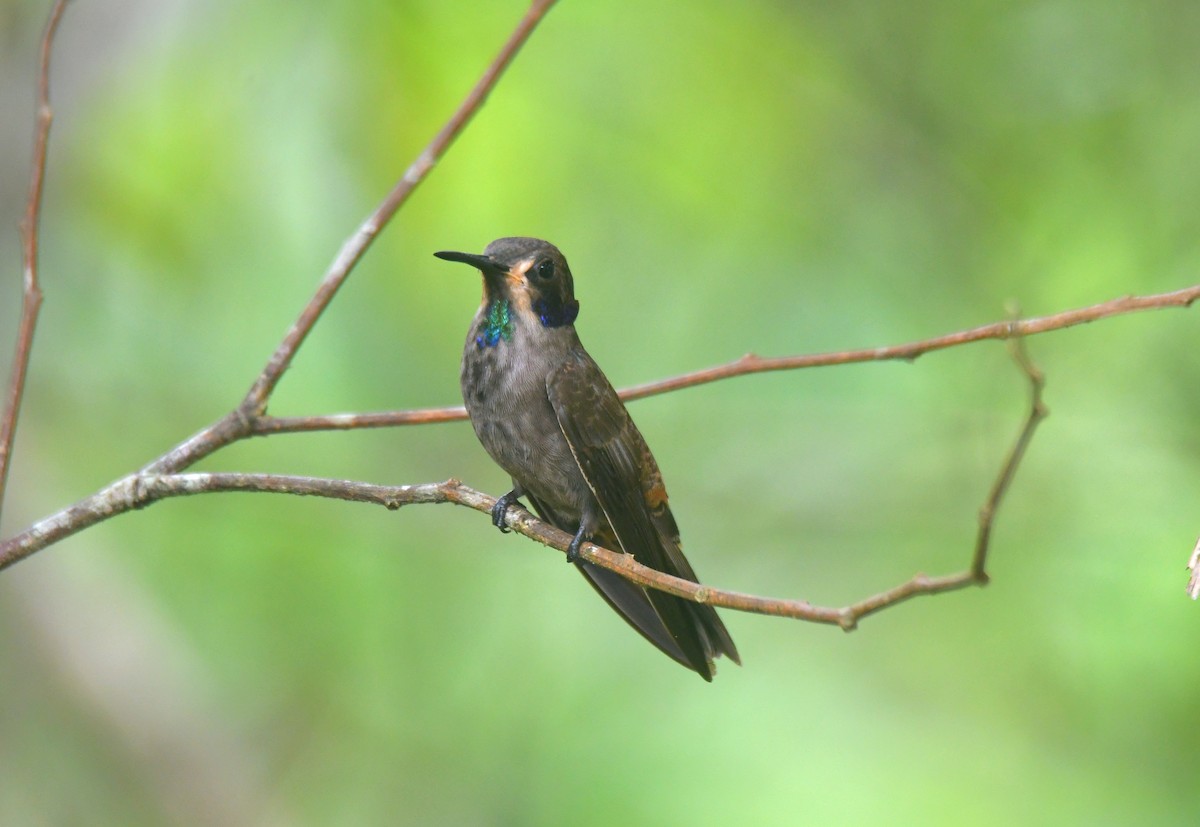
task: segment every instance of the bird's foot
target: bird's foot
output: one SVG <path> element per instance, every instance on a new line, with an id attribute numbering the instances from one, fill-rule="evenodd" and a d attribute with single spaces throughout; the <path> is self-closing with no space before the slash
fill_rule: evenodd
<path id="1" fill-rule="evenodd" d="M 579 561 L 581 553 L 580 549 L 583 543 L 588 541 L 590 538 L 586 536 L 585 531 L 581 528 L 573 538 L 566 552 L 566 559 L 568 563 L 575 563 Z"/>
<path id="2" fill-rule="evenodd" d="M 499 529 L 502 533 L 508 533 L 512 530 L 507 527 L 505 519 L 508 508 L 513 505 L 519 505 L 519 495 L 518 491 L 514 489 L 499 498 L 491 510 L 491 520 L 494 526 Z"/>

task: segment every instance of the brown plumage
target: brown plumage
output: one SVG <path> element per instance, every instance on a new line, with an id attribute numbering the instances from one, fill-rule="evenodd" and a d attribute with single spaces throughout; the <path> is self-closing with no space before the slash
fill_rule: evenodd
<path id="1" fill-rule="evenodd" d="M 680 549 L 679 534 L 656 461 L 611 384 L 580 343 L 573 324 L 578 311 L 571 274 L 563 255 L 550 243 L 530 238 L 502 238 L 488 245 L 483 255 L 442 252 L 440 258 L 468 263 L 482 270 L 485 294 L 466 341 L 461 372 L 463 396 L 478 438 L 495 461 L 513 478 L 513 490 L 499 500 L 492 521 L 503 530 L 505 509 L 523 495 L 544 520 L 575 536 L 568 557 L 615 610 L 664 653 L 710 681 L 714 673 L 713 659 L 722 654 L 740 663 L 734 643 L 714 609 L 634 584 L 618 575 L 577 559 L 579 546 L 587 540 L 630 554 L 647 567 L 697 582 L 697 577 Z"/>

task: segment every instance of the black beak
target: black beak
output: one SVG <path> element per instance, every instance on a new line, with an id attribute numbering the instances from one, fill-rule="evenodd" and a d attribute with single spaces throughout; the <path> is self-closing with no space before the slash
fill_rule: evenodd
<path id="1" fill-rule="evenodd" d="M 444 260 L 465 263 L 481 270 L 484 274 L 495 273 L 503 269 L 495 260 L 488 256 L 454 251 L 440 251 L 433 254 L 437 257 Z"/>

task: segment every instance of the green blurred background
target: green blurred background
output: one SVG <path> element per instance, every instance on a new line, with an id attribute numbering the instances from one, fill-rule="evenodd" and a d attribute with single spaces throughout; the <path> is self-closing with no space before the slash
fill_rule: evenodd
<path id="1" fill-rule="evenodd" d="M 1052 409 L 997 521 L 990 587 L 910 603 L 867 621 L 857 633 L 753 615 L 724 615 L 745 659 L 708 685 L 641 642 L 555 554 L 452 507 L 385 510 L 316 500 L 224 495 L 172 501 L 95 527 L 0 575 L 0 821 L 6 824 L 1017 824 L 1195 823 L 1200 609 L 1184 597 L 1185 561 L 1200 528 L 1200 372 L 1196 309 L 1129 316 L 1030 340 Z M 582 303 L 580 335 L 617 385 L 634 384 L 735 358 L 895 344 L 1002 319 L 1011 300 L 1030 316 L 1200 281 L 1200 5 L 1190 1 L 602 3 L 561 0 L 472 125 L 357 269 L 286 375 L 270 410 L 289 415 L 456 404 L 459 351 L 480 290 L 475 277 L 430 257 L 439 248 L 478 250 L 497 235 L 530 234 L 555 240 L 570 258 Z M 43 227 L 44 304 L 2 530 L 6 536 L 142 465 L 238 402 L 339 247 L 455 107 L 525 9 L 522 2 L 127 2 L 71 4 L 53 72 L 57 115 Z M 1027 405 L 1027 389 L 999 343 L 984 343 L 918 360 L 745 378 L 637 402 L 632 410 L 663 466 L 690 558 L 712 585 L 839 605 L 920 572 L 950 573 L 967 563 L 978 509 Z M 464 425 L 258 439 L 215 455 L 201 468 L 326 475 L 392 484 L 457 478 L 496 494 L 506 483 Z M 7 366 L 19 300 L 18 222 L 27 177 L 35 46 L 48 3 L 0 1 L 0 341 Z"/>

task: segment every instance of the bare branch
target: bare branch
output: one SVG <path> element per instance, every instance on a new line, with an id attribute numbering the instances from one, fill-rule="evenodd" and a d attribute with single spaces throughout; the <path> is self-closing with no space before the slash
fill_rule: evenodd
<path id="1" fill-rule="evenodd" d="M 979 529 L 970 573 L 973 580 L 985 586 L 989 579 L 985 569 L 993 521 L 1002 499 L 1011 484 L 1020 463 L 1038 425 L 1050 413 L 1042 401 L 1044 386 L 1044 376 L 1029 357 L 1022 338 L 1009 340 L 1010 351 L 1014 360 L 1026 377 L 1030 386 L 1030 409 L 1019 435 L 1010 450 L 979 514 Z"/>
<path id="2" fill-rule="evenodd" d="M 41 42 L 38 81 L 36 126 L 29 188 L 24 219 L 21 224 L 23 267 L 23 300 L 5 409 L 0 421 L 0 514 L 2 510 L 12 449 L 32 347 L 32 343 L 42 298 L 38 277 L 39 227 L 50 127 L 54 118 L 49 99 L 49 76 L 52 46 L 67 0 L 57 0 L 50 13 Z"/>
<path id="3" fill-rule="evenodd" d="M 445 483 L 408 486 L 381 486 L 351 481 L 259 474 L 160 474 L 143 470 L 119 479 L 98 492 L 38 522 L 25 531 L 0 543 L 0 569 L 4 569 L 34 553 L 109 518 L 144 507 L 165 498 L 223 491 L 254 491 L 316 496 L 379 504 L 393 509 L 408 503 L 450 501 L 450 495 L 444 492 L 459 484 L 452 480 Z"/>
<path id="4" fill-rule="evenodd" d="M 1171 292 L 1141 296 L 1128 296 L 1085 307 L 1025 320 L 999 322 L 923 340 L 898 345 L 818 354 L 766 357 L 748 354 L 728 363 L 623 389 L 619 393 L 622 400 L 629 401 L 740 376 L 772 371 L 780 371 L 877 361 L 913 360 L 929 352 L 986 340 L 1009 340 L 1062 329 L 1110 317 L 1151 310 L 1188 307 L 1200 297 L 1200 285 Z M 459 406 L 361 414 L 352 413 L 299 417 L 262 417 L 254 423 L 253 434 L 260 435 L 284 433 L 416 425 L 464 420 L 468 417 L 464 407 Z"/>
<path id="5" fill-rule="evenodd" d="M 958 573 L 937 577 L 918 574 L 892 589 L 864 599 L 841 610 L 840 625 L 847 630 L 852 630 L 860 619 L 919 595 L 932 595 L 976 585 L 983 586 L 989 582 L 986 565 L 995 516 L 1038 425 L 1049 413 L 1042 400 L 1044 376 L 1028 357 L 1023 339 L 1016 338 L 1009 341 L 1012 357 L 1030 384 L 1030 408 L 1019 433 L 1008 453 L 979 513 L 979 525 L 975 547 L 970 568 Z M 1020 321 L 1010 322 L 1013 328 L 1019 327 Z"/>
<path id="6" fill-rule="evenodd" d="M 843 351 L 834 353 L 765 358 L 749 354 L 727 364 L 670 379 L 662 380 L 628 389 L 624 398 L 634 399 L 747 374 L 876 361 L 904 360 L 911 361 L 929 352 L 986 340 L 1008 340 L 1071 327 L 1109 317 L 1142 311 L 1175 307 L 1187 308 L 1200 297 L 1200 284 L 1176 291 L 1139 297 L 1128 296 L 1081 308 L 1065 311 L 1048 316 L 1023 320 L 997 322 L 967 330 L 905 344 L 879 348 Z"/>
<path id="7" fill-rule="evenodd" d="M 409 425 L 419 425 L 463 421 L 468 417 L 463 406 L 371 413 L 347 413 L 318 416 L 296 417 L 277 417 L 266 415 L 256 418 L 252 434 L 265 436 L 275 434 L 332 430 L 351 430 Z"/>

